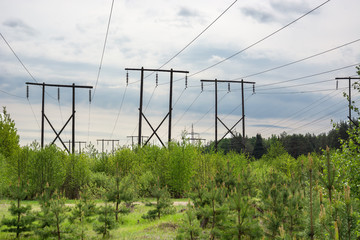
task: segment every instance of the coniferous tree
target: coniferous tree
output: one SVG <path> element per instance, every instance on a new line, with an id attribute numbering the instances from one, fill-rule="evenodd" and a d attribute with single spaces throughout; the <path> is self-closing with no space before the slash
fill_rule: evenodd
<path id="1" fill-rule="evenodd" d="M 90 199 L 89 198 L 88 190 L 87 189 L 83 189 L 80 193 L 80 198 L 71 212 L 71 216 L 69 218 L 70 223 L 75 224 L 76 224 L 76 229 L 74 235 L 82 240 L 87 239 L 87 235 L 86 233 L 88 230 L 87 224 L 92 222 L 93 220 L 93 216 L 95 215 L 96 211 L 96 206 L 94 202 Z"/>
<path id="2" fill-rule="evenodd" d="M 35 219 L 31 212 L 31 206 L 22 206 L 22 202 L 26 197 L 28 193 L 26 184 L 22 182 L 19 177 L 17 184 L 11 186 L 9 190 L 10 192 L 11 198 L 17 202 L 12 201 L 9 209 L 8 209 L 11 214 L 12 218 L 3 218 L 0 224 L 7 227 L 1 231 L 8 232 L 12 232 L 16 233 L 16 239 L 20 238 L 20 234 L 22 233 L 31 231 L 32 224 Z"/>
<path id="3" fill-rule="evenodd" d="M 187 204 L 187 209 L 184 216 L 183 221 L 180 226 L 178 232 L 176 239 L 181 240 L 186 240 L 184 239 L 194 240 L 199 239 L 202 230 L 200 226 L 200 223 L 196 216 L 196 212 L 194 208 L 189 201 L 188 206 Z"/>
<path id="4" fill-rule="evenodd" d="M 304 231 L 305 215 L 304 209 L 305 201 L 303 193 L 302 195 L 301 187 L 298 180 L 293 175 L 290 180 L 290 181 L 287 185 L 287 199 L 285 209 L 285 218 L 283 226 L 284 230 L 291 240 L 292 239 L 301 237 L 301 233 Z"/>
<path id="5" fill-rule="evenodd" d="M 265 236 L 270 239 L 274 239 L 280 236 L 280 228 L 283 228 L 284 221 L 286 217 L 286 213 L 285 210 L 288 199 L 287 184 L 281 172 L 271 169 L 269 173 L 266 177 L 261 184 L 261 202 L 262 200 L 261 211 L 262 213 L 261 218 L 263 223 L 264 231 Z"/>
<path id="6" fill-rule="evenodd" d="M 168 212 L 171 212 L 172 206 L 173 204 L 170 198 L 170 195 L 167 189 L 167 187 L 161 187 L 160 184 L 159 177 L 157 181 L 157 182 L 151 189 L 151 196 L 156 198 L 156 200 L 155 209 L 151 210 L 148 211 L 147 214 L 143 215 L 141 218 L 154 220 L 156 218 L 160 219 L 162 215 Z"/>
<path id="7" fill-rule="evenodd" d="M 50 189 L 48 183 L 45 188 L 44 192 L 40 200 L 40 205 L 41 211 L 37 215 L 38 225 L 35 231 L 35 233 L 44 239 L 51 238 L 56 238 L 59 240 L 67 235 L 71 235 L 71 230 L 63 225 L 67 217 L 66 213 L 70 210 L 65 205 L 65 198 L 60 194 L 58 194 L 56 190 L 53 194 L 50 193 Z"/>
<path id="8" fill-rule="evenodd" d="M 246 195 L 244 196 L 241 192 L 241 187 L 236 187 L 230 195 L 228 200 L 229 202 L 229 209 L 230 211 L 227 217 L 228 221 L 227 227 L 222 236 L 223 239 L 242 239 L 246 236 L 251 239 L 255 239 L 259 238 L 262 234 L 258 221 L 255 217 L 255 208 L 251 204 L 249 197 Z"/>
<path id="9" fill-rule="evenodd" d="M 331 204 L 332 201 L 333 189 L 335 189 L 335 183 L 336 179 L 337 179 L 335 166 L 333 165 L 330 159 L 330 151 L 328 147 L 326 149 L 326 158 L 325 173 L 324 171 L 322 175 L 320 175 L 320 179 L 324 186 L 327 189 L 328 193 L 328 197 Z"/>
<path id="10" fill-rule="evenodd" d="M 117 224 L 114 218 L 114 212 L 111 206 L 109 206 L 107 201 L 105 201 L 105 205 L 104 206 L 100 206 L 98 210 L 98 222 L 94 224 L 93 228 L 96 233 L 101 234 L 102 234 L 103 238 L 111 236 L 110 235 L 110 231 L 116 228 L 117 228 Z"/>
<path id="11" fill-rule="evenodd" d="M 256 137 L 256 141 L 254 146 L 253 155 L 255 158 L 256 159 L 260 159 L 266 152 L 266 150 L 263 144 L 262 138 L 260 134 L 257 134 Z"/>
<path id="12" fill-rule="evenodd" d="M 118 216 L 120 212 L 121 213 L 126 214 L 130 212 L 129 206 L 130 208 L 132 201 L 136 198 L 135 187 L 130 176 L 124 177 L 122 180 L 120 177 L 120 169 L 118 168 L 118 164 L 117 164 L 115 176 L 115 179 L 114 186 L 112 186 L 110 191 L 106 194 L 107 196 L 107 200 L 110 202 L 114 202 L 115 204 L 115 218 L 117 222 L 119 220 Z M 127 204 L 125 206 L 121 206 L 121 203 Z"/>
<path id="13" fill-rule="evenodd" d="M 221 233 L 224 229 L 224 225 L 227 215 L 228 209 L 225 203 L 225 196 L 226 192 L 225 187 L 224 185 L 220 186 L 221 187 L 216 186 L 214 181 L 210 181 L 208 188 L 209 194 L 209 198 L 210 202 L 208 206 L 207 204 L 203 210 L 207 213 L 205 215 L 209 216 L 210 226 L 210 239 L 212 240 L 216 238 L 221 236 Z"/>

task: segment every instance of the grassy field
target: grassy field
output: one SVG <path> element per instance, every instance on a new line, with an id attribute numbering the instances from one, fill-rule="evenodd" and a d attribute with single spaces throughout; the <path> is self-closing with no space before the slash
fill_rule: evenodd
<path id="1" fill-rule="evenodd" d="M 133 211 L 129 214 L 121 217 L 119 221 L 119 227 L 110 232 L 110 239 L 174 239 L 177 233 L 177 229 L 182 218 L 183 214 L 181 210 L 185 209 L 186 201 L 182 200 L 172 200 L 176 202 L 175 206 L 176 210 L 175 214 L 167 215 L 164 216 L 159 219 L 152 221 L 143 219 L 141 216 L 154 207 L 148 206 L 141 202 L 136 202 Z M 8 209 L 10 205 L 10 200 L 0 200 L 0 216 L 1 218 L 10 216 Z M 87 225 L 87 239 L 102 239 L 102 236 L 95 233 L 92 229 L 93 222 Z M 37 201 L 24 201 L 23 204 L 32 206 L 32 211 L 38 211 L 40 208 Z M 9 239 L 14 239 L 16 235 L 12 233 L 0 232 L 0 239 L 4 240 Z M 32 239 L 36 240 L 39 239 L 35 234 L 31 233 L 21 238 L 23 239 Z M 70 207 L 70 208 L 74 206 L 75 201 L 68 200 L 66 205 Z M 98 202 L 97 205 L 103 204 Z"/>

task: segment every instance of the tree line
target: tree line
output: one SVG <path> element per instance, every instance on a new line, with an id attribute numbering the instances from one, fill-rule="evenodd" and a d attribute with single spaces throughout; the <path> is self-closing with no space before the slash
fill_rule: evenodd
<path id="1" fill-rule="evenodd" d="M 305 155 L 310 152 L 315 152 L 319 153 L 328 147 L 332 149 L 341 149 L 341 142 L 348 139 L 349 122 L 341 121 L 338 123 L 334 124 L 334 128 L 327 133 L 316 135 L 308 133 L 306 134 L 288 134 L 284 132 L 277 136 L 273 135 L 268 138 L 263 138 L 260 133 L 253 137 L 246 136 L 243 143 L 242 135 L 224 139 L 218 144 L 218 148 L 225 153 L 233 151 L 240 153 L 244 152 L 258 159 L 267 151 L 273 141 L 279 141 L 285 149 L 292 157 L 296 158 L 301 155 Z M 206 148 L 213 148 L 215 144 L 211 143 Z M 357 119 L 353 121 L 357 124 Z"/>

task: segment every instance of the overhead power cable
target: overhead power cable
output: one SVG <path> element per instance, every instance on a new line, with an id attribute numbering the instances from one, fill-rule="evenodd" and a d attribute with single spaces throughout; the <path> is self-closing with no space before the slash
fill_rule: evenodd
<path id="1" fill-rule="evenodd" d="M 112 0 L 109 16 L 106 33 L 105 36 L 103 48 L 99 65 L 99 67 L 97 75 L 96 82 L 91 99 L 93 100 L 90 103 L 89 101 L 89 106 L 88 123 L 88 140 L 89 142 L 90 129 L 91 111 L 91 103 L 94 99 L 100 75 L 103 61 L 108 35 L 112 14 L 114 2 L 114 0 Z"/>
<path id="2" fill-rule="evenodd" d="M 30 72 L 19 57 L 18 56 L 16 53 L 5 38 L 1 33 L 0 34 L 2 38 L 9 48 L 20 63 L 25 70 L 33 80 L 34 82 L 38 83 L 38 82 L 35 78 Z"/>
<path id="3" fill-rule="evenodd" d="M 0 93 L 1 92 L 10 96 L 19 98 L 23 99 L 26 97 L 24 97 L 10 93 L 0 89 Z"/>
<path id="4" fill-rule="evenodd" d="M 215 105 L 211 106 L 213 107 L 210 107 L 208 111 L 199 119 L 193 124 L 194 126 L 200 122 L 211 110 L 215 108 Z M 227 91 L 218 101 L 219 104 L 225 97 L 228 93 Z"/>
<path id="5" fill-rule="evenodd" d="M 40 125 L 36 117 L 35 113 L 29 100 L 28 98 L 27 100 L 28 102 L 31 110 L 33 114 L 34 117 L 39 129 L 40 129 Z"/>
<path id="6" fill-rule="evenodd" d="M 304 86 L 313 85 L 321 83 L 336 81 L 335 79 L 336 78 L 332 79 L 318 81 L 306 83 L 292 85 L 286 86 L 282 86 L 267 88 L 262 89 L 259 91 L 258 89 L 257 93 L 264 91 L 276 90 L 281 89 L 291 88 Z M 238 89 L 233 89 L 236 90 Z"/>
<path id="7" fill-rule="evenodd" d="M 329 73 L 341 70 L 352 67 L 358 66 L 360 63 L 356 63 L 356 64 L 349 65 L 347 66 L 334 69 L 322 72 L 309 75 L 301 77 L 291 79 L 283 81 L 275 82 L 276 83 L 262 84 L 257 84 L 256 88 L 258 89 L 266 86 L 270 86 L 279 84 L 283 84 L 283 83 L 295 81 L 300 80 L 307 78 L 313 77 Z"/>
<path id="8" fill-rule="evenodd" d="M 34 82 L 38 83 L 38 82 L 35 78 L 30 72 L 16 53 L 8 42 L 2 34 L 0 33 L 1 36 L 4 41 L 9 48 L 17 59 L 22 66 Z M 54 99 L 55 99 L 54 97 L 50 95 L 47 91 L 44 92 L 50 97 Z"/>
<path id="9" fill-rule="evenodd" d="M 302 94 L 318 92 L 327 92 L 335 90 L 332 88 L 328 89 L 312 90 L 303 91 L 299 91 L 285 92 L 278 92 L 262 93 L 263 92 L 256 93 L 259 95 L 273 95 L 277 94 L 275 95 L 284 94 Z"/>
<path id="10" fill-rule="evenodd" d="M 299 116 L 299 117 L 312 110 L 316 107 L 324 102 L 329 100 L 339 94 L 341 92 L 339 92 L 335 95 L 331 96 L 329 96 L 338 90 L 334 90 L 333 92 L 329 94 L 314 102 L 300 110 L 293 114 L 288 118 L 287 119 L 276 122 L 275 124 L 280 124 L 280 122 L 283 126 L 286 122 L 290 122 L 290 120 L 296 118 L 299 123 L 307 118 L 306 116 L 299 119 L 295 116 Z M 332 105 L 326 108 L 322 108 L 322 110 L 318 111 L 314 114 L 312 114 L 312 118 L 313 117 L 335 106 L 336 105 L 340 104 L 342 102 L 338 102 L 338 103 Z M 284 126 L 287 128 L 291 126 L 289 125 Z"/>
<path id="11" fill-rule="evenodd" d="M 331 115 L 335 114 L 335 113 L 344 111 L 344 108 L 343 107 L 339 107 L 339 108 L 318 118 L 313 120 L 298 127 L 292 129 L 288 132 L 293 132 L 308 125 L 313 124 L 320 121 L 325 120 Z M 332 108 L 335 106 L 331 106 L 328 108 Z"/>
<path id="12" fill-rule="evenodd" d="M 177 53 L 162 65 L 158 68 L 160 69 L 166 65 L 170 62 L 180 54 L 194 42 L 206 31 L 218 20 L 234 5 L 237 1 L 238 0 L 236 0 L 226 8 L 217 18 L 213 21 L 201 32 L 192 40 L 184 47 Z"/>
<path id="13" fill-rule="evenodd" d="M 112 138 L 114 132 L 119 118 L 120 113 L 122 109 L 123 104 L 125 96 L 126 96 L 127 89 L 127 85 L 124 90 L 123 96 L 122 99 L 119 110 L 117 116 L 113 129 L 111 133 L 110 138 Z"/>
<path id="14" fill-rule="evenodd" d="M 101 57 L 98 72 L 96 82 L 93 93 L 92 98 L 93 100 L 95 95 L 96 90 L 100 75 L 103 61 L 105 51 L 106 47 L 107 40 L 108 36 L 112 14 L 114 2 L 114 0 L 112 0 L 112 2 L 109 17 L 107 26 L 107 30 L 106 31 L 104 43 Z"/>
<path id="15" fill-rule="evenodd" d="M 292 119 L 309 111 L 314 108 L 318 105 L 324 102 L 329 100 L 334 97 L 338 95 L 340 93 L 336 90 L 333 90 L 332 92 L 320 98 L 306 106 L 301 109 L 296 111 L 291 114 L 290 115 L 288 118 L 280 120 L 272 124 L 280 125 L 278 124 L 283 124 L 290 121 Z M 267 130 L 265 130 L 270 128 L 263 128 L 259 131 L 262 132 L 267 132 Z M 336 94 L 332 96 L 330 95 L 334 94 L 335 92 Z M 339 93 L 336 93 L 337 91 Z"/>
<path id="16" fill-rule="evenodd" d="M 180 117 L 175 123 L 173 126 L 174 128 L 177 124 L 183 117 L 188 111 L 197 100 L 200 96 L 201 94 L 201 92 L 199 92 L 199 93 L 193 101 L 189 106 L 183 113 Z"/>
<path id="17" fill-rule="evenodd" d="M 301 19 L 315 11 L 326 4 L 327 3 L 331 1 L 329 0 L 328 0 L 309 11 L 282 27 L 273 32 L 257 41 L 256 42 L 241 50 L 222 60 L 201 70 L 190 75 L 188 76 L 190 77 L 196 75 L 212 68 L 242 53 L 260 43 L 271 37 L 284 29 L 295 23 Z"/>
<path id="18" fill-rule="evenodd" d="M 327 50 L 298 60 L 282 65 L 272 68 L 256 73 L 240 77 L 233 79 L 234 80 L 238 80 L 255 76 L 269 72 L 275 70 L 289 66 L 306 60 L 322 55 L 327 53 L 338 49 L 352 44 L 360 41 L 360 38 L 355 40 L 344 44 Z"/>

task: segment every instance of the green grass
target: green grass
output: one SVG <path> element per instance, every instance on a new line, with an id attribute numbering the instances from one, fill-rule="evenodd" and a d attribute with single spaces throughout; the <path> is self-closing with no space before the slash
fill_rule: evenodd
<path id="1" fill-rule="evenodd" d="M 179 212 L 187 206 L 175 206 L 176 211 L 174 214 L 161 216 L 161 219 L 157 219 L 153 221 L 143 219 L 141 216 L 147 213 L 149 210 L 155 208 L 152 206 L 146 206 L 142 203 L 138 202 L 130 214 L 122 216 L 119 220 L 119 226 L 117 229 L 110 231 L 110 239 L 174 239 L 177 233 L 177 229 L 181 221 L 183 214 Z M 6 217 L 10 217 L 8 210 L 11 200 L 0 200 L 0 218 Z M 102 235 L 97 235 L 92 229 L 93 223 L 89 223 L 87 226 L 88 231 L 86 232 L 88 239 L 102 239 Z M 23 201 L 23 205 L 32 205 L 32 211 L 36 211 L 41 210 L 37 201 Z M 12 233 L 0 232 L 0 239 L 5 240 L 10 239 L 14 239 L 15 234 Z M 21 237 L 24 239 L 32 239 L 36 240 L 40 239 L 31 232 L 30 235 Z M 77 202 L 70 200 L 65 203 L 71 207 Z M 183 199 L 175 199 L 176 202 L 187 202 Z M 153 202 L 153 199 L 146 199 L 143 201 Z M 101 204 L 100 202 L 96 201 L 97 205 Z M 0 230 L 4 229 L 0 226 Z"/>

